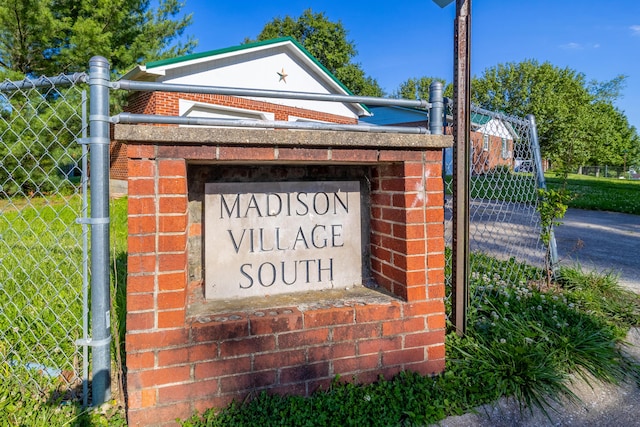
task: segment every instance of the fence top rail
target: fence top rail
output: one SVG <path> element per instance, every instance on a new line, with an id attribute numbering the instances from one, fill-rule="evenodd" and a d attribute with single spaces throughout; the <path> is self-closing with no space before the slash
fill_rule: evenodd
<path id="1" fill-rule="evenodd" d="M 480 114 L 494 118 L 500 120 L 505 120 L 519 125 L 526 126 L 530 125 L 530 122 L 526 119 L 521 118 L 516 116 L 507 114 L 502 112 L 497 112 L 485 109 L 477 105 L 473 104 L 471 106 L 471 112 L 473 113 Z M 453 109 L 454 104 L 452 99 L 446 98 L 445 103 Z M 453 122 L 453 116 L 449 115 L 447 117 L 447 121 Z"/>
<path id="2" fill-rule="evenodd" d="M 88 75 L 85 73 L 75 73 L 71 74 L 62 74 L 58 76 L 51 77 L 43 76 L 36 79 L 24 78 L 26 79 L 15 81 L 7 81 L 0 84 L 0 92 L 12 92 L 25 89 L 48 88 L 58 86 L 70 86 L 79 83 L 84 83 L 88 82 Z"/>
<path id="3" fill-rule="evenodd" d="M 272 129 L 317 130 L 345 131 L 375 133 L 418 134 L 430 134 L 429 130 L 423 127 L 384 126 L 311 122 L 296 122 L 265 120 L 234 119 L 194 117 L 185 117 L 141 114 L 125 113 L 121 113 L 111 117 L 110 121 L 115 124 L 168 124 L 188 126 L 204 126 Z"/>
<path id="4" fill-rule="evenodd" d="M 485 109 L 475 105 L 471 105 L 471 111 L 474 113 L 485 115 L 496 119 L 508 121 L 514 123 L 525 126 L 530 125 L 530 122 L 525 119 L 500 112 L 497 112 Z"/>
<path id="5" fill-rule="evenodd" d="M 145 82 L 126 80 L 120 80 L 113 83 L 111 88 L 134 91 L 157 91 L 211 94 L 235 96 L 248 96 L 270 98 L 312 100 L 317 101 L 340 102 L 380 106 L 398 106 L 418 108 L 430 108 L 431 104 L 425 100 L 421 99 L 417 100 L 386 98 L 377 97 L 315 93 L 239 88 L 181 84 L 169 83 Z"/>

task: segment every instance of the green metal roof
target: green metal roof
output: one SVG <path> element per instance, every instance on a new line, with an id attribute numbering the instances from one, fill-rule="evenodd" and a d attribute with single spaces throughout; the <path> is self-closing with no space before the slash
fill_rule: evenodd
<path id="1" fill-rule="evenodd" d="M 471 115 L 471 120 L 472 124 L 478 125 L 481 126 L 489 122 L 492 118 L 491 116 L 474 112 L 472 112 Z"/>

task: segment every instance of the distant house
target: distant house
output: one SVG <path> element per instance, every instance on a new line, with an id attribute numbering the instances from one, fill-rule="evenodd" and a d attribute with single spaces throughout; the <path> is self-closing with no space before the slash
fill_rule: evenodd
<path id="1" fill-rule="evenodd" d="M 514 150 L 515 143 L 519 137 L 511 125 L 507 122 L 495 117 L 488 115 L 473 113 L 471 119 L 471 158 L 473 174 L 482 174 L 491 172 L 502 166 L 512 169 L 515 167 Z M 360 118 L 360 121 L 371 124 L 385 126 L 416 126 L 429 127 L 428 110 L 414 108 L 391 106 L 372 106 L 368 108 L 373 115 Z M 452 148 L 447 148 L 444 154 L 444 175 L 452 175 Z M 444 134 L 452 134 L 452 128 L 445 123 Z M 451 124 L 452 117 L 448 117 L 447 123 Z"/>
<path id="2" fill-rule="evenodd" d="M 128 80 L 235 88 L 345 95 L 351 95 L 350 91 L 293 38 L 287 37 L 183 56 L 137 66 L 121 78 Z M 130 95 L 125 111 L 133 113 L 191 117 L 319 122 L 349 124 L 357 124 L 360 117 L 371 115 L 366 107 L 358 103 L 351 103 L 288 99 L 164 92 L 135 92 Z M 115 180 L 127 180 L 127 158 L 124 144 L 116 142 L 111 145 L 111 177 Z"/>
<path id="3" fill-rule="evenodd" d="M 495 170 L 499 167 L 507 167 L 512 170 L 515 167 L 514 156 L 514 142 L 519 138 L 512 126 L 507 122 L 488 115 L 473 113 L 471 119 L 471 149 L 472 173 L 479 174 L 487 173 Z"/>

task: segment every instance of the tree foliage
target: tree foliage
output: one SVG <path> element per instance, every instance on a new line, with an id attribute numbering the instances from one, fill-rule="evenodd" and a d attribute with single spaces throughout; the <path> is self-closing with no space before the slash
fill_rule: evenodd
<path id="1" fill-rule="evenodd" d="M 608 82 L 586 82 L 584 75 L 569 68 L 558 68 L 547 62 L 541 64 L 532 59 L 518 63 L 500 64 L 485 70 L 482 76 L 472 80 L 472 101 L 484 108 L 522 117 L 532 113 L 536 118 L 541 148 L 544 155 L 562 172 L 568 172 L 582 165 L 597 163 L 622 164 L 620 153 L 626 149 L 635 152 L 638 146 L 638 138 L 634 128 L 630 127 L 623 114 L 611 104 L 620 94 L 624 85 L 624 76 L 619 76 Z"/>
<path id="2" fill-rule="evenodd" d="M 336 22 L 331 22 L 324 13 L 314 13 L 311 9 L 307 9 L 297 19 L 287 15 L 283 18 L 277 17 L 265 25 L 255 40 L 245 39 L 245 43 L 257 41 L 262 41 L 285 36 L 293 37 L 330 72 L 355 94 L 365 96 L 382 96 L 383 92 L 376 80 L 366 75 L 359 64 L 352 62 L 357 53 L 354 42 L 347 39 L 347 31 L 340 21 Z"/>
<path id="3" fill-rule="evenodd" d="M 603 101 L 613 103 L 618 99 L 622 97 L 622 93 L 626 85 L 626 75 L 619 75 L 610 80 L 611 81 L 600 82 L 596 80 L 592 80 L 588 85 L 588 90 L 593 96 L 595 101 Z"/>
<path id="4" fill-rule="evenodd" d="M 445 79 L 434 77 L 423 76 L 418 78 L 410 78 L 401 83 L 397 90 L 394 92 L 393 96 L 397 98 L 410 99 L 420 99 L 429 100 L 429 90 L 430 86 L 434 81 L 438 81 L 442 83 L 444 88 L 443 96 L 448 97 L 453 97 L 453 87 L 451 83 L 447 83 Z"/>
<path id="5" fill-rule="evenodd" d="M 151 8 L 149 0 L 0 0 L 0 78 L 12 80 L 87 71 L 90 58 L 97 55 L 106 57 L 116 75 L 122 73 L 137 63 L 161 59 L 190 52 L 196 44 L 190 38 L 183 44 L 177 41 L 191 21 L 191 16 L 179 17 L 182 4 L 177 0 L 159 0 L 156 8 Z M 81 133 L 81 91 L 76 88 L 56 87 L 41 89 L 8 91 L 0 95 L 0 197 L 63 191 L 70 183 L 69 179 L 78 169 L 82 151 L 76 139 Z M 119 100 L 117 95 L 111 99 Z"/>
<path id="6" fill-rule="evenodd" d="M 2 95 L 3 103 L 0 118 L 0 198 L 11 196 L 33 194 L 41 195 L 52 192 L 64 193 L 70 184 L 68 178 L 74 176 L 80 168 L 82 149 L 75 139 L 80 136 L 82 127 L 81 113 L 78 107 L 81 103 L 81 93 L 77 88 L 48 88 L 41 90 L 34 89 L 8 92 Z"/>
<path id="7" fill-rule="evenodd" d="M 7 71 L 14 71 L 26 76 L 55 75 L 65 72 L 87 71 L 89 58 L 98 54 L 108 59 L 114 71 L 121 73 L 139 62 L 151 61 L 188 53 L 195 47 L 195 41 L 190 38 L 184 43 L 177 41 L 191 22 L 191 16 L 179 17 L 182 5 L 178 0 L 160 0 L 157 9 L 151 9 L 149 0 L 0 0 L 0 67 Z"/>
<path id="8" fill-rule="evenodd" d="M 591 147 L 590 156 L 586 164 L 591 165 L 622 165 L 627 166 L 640 164 L 640 139 L 635 128 L 629 125 L 627 117 L 610 103 L 603 101 L 596 101 L 592 107 L 592 119 L 589 130 L 592 134 L 592 140 L 598 142 Z"/>

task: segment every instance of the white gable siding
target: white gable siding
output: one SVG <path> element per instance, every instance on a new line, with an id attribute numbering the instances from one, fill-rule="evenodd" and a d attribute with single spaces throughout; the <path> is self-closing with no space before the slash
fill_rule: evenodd
<path id="1" fill-rule="evenodd" d="M 329 94 L 335 94 L 338 90 L 329 86 L 321 77 L 320 70 L 315 64 L 302 60 L 284 45 L 266 50 L 255 50 L 232 56 L 210 58 L 206 61 L 194 61 L 178 67 L 173 66 L 153 68 L 153 72 L 160 74 L 158 81 L 170 83 L 227 87 Z M 316 101 L 284 99 L 251 98 L 260 101 L 264 101 L 358 119 L 358 114 L 347 104 Z M 286 73 L 285 81 L 280 79 L 279 73 Z"/>
<path id="2" fill-rule="evenodd" d="M 487 135 L 496 136 L 501 138 L 505 138 L 511 140 L 513 139 L 513 135 L 511 133 L 502 121 L 496 119 L 492 119 L 475 130 L 478 132 Z"/>

